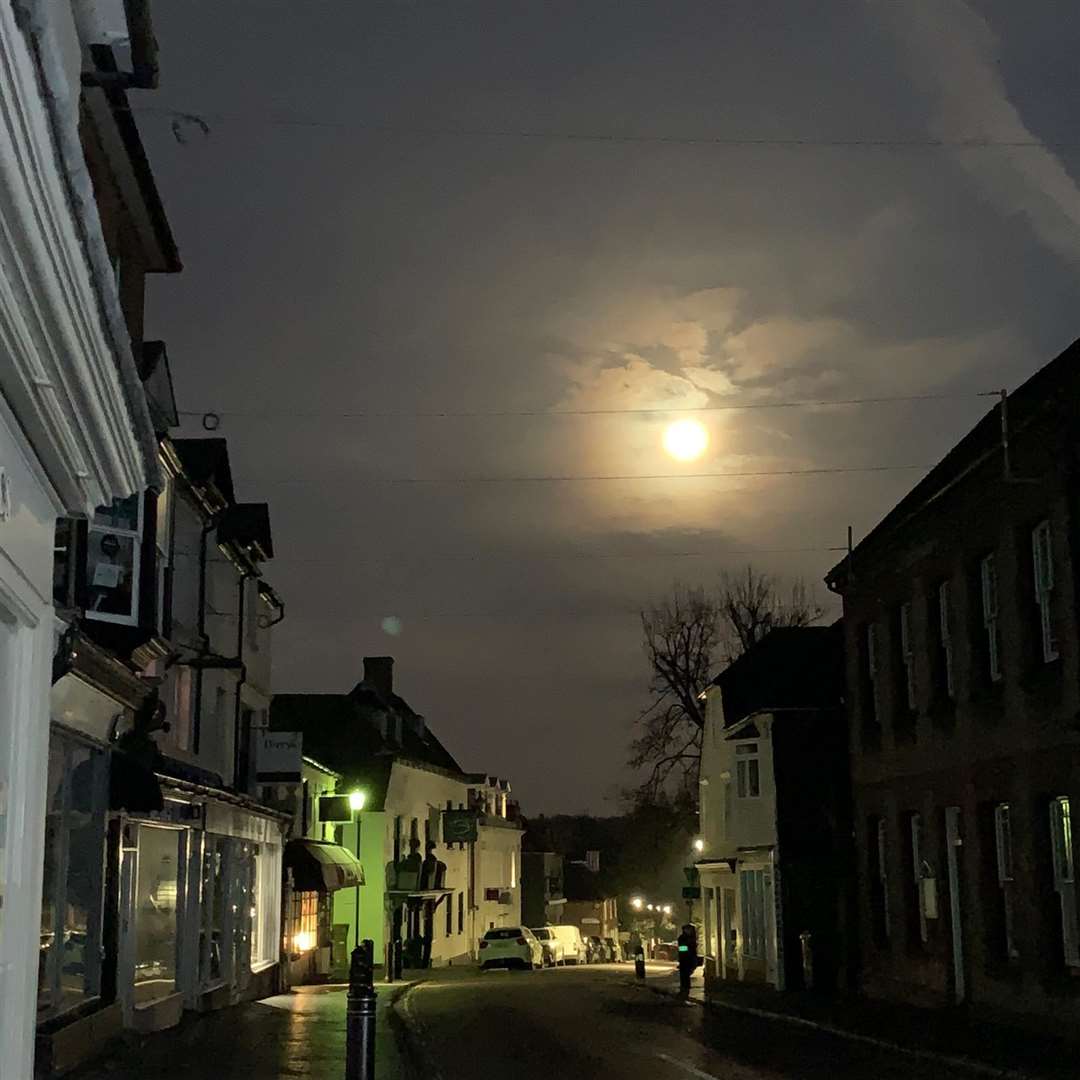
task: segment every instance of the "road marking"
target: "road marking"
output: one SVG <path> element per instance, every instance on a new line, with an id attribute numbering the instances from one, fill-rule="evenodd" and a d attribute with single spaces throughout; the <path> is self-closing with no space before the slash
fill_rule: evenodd
<path id="1" fill-rule="evenodd" d="M 700 1080 L 718 1080 L 718 1078 L 676 1058 L 661 1052 L 656 1052 L 655 1057 L 677 1067 L 696 1077 Z"/>

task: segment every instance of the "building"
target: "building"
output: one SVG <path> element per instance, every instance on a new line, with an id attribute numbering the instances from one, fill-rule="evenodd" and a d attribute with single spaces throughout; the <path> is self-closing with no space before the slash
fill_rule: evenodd
<path id="1" fill-rule="evenodd" d="M 550 924 L 556 925 L 562 922 L 563 910 L 567 902 L 564 892 L 564 856 L 548 851 L 523 851 L 522 856 L 522 919 L 526 926 L 535 928 Z"/>
<path id="2" fill-rule="evenodd" d="M 271 711 L 271 725 L 276 732 L 300 731 L 307 752 L 343 775 L 343 790 L 363 792 L 364 808 L 335 829 L 336 843 L 360 855 L 365 885 L 358 890 L 342 889 L 335 896 L 333 906 L 333 967 L 340 972 L 357 940 L 372 939 L 378 964 L 397 954 L 403 967 L 441 966 L 466 961 L 476 956 L 479 936 L 489 925 L 520 920 L 520 825 L 510 817 L 509 785 L 481 774 L 465 774 L 428 725 L 394 690 L 392 657 L 366 657 L 363 680 L 348 694 L 276 694 Z"/>
<path id="3" fill-rule="evenodd" d="M 0 765 L 0 1001 L 0 1055 L 6 1075 L 31 1076 L 37 1001 L 31 992 L 52 928 L 41 912 L 43 867 L 48 782 L 55 755 L 50 745 L 50 672 L 57 647 L 53 603 L 53 547 L 58 519 L 92 517 L 96 509 L 159 482 L 157 446 L 139 375 L 143 333 L 128 316 L 140 308 L 143 271 L 178 269 L 175 249 L 152 195 L 142 189 L 146 159 L 132 156 L 134 126 L 123 106 L 124 86 L 152 86 L 155 80 L 153 38 L 144 3 L 105 5 L 19 0 L 0 4 L 0 94 L 8 120 L 0 132 L 0 255 L 5 270 L 0 309 L 0 566 Z M 123 174 L 127 203 L 140 214 L 139 228 L 122 241 L 112 232 L 106 188 L 113 169 Z M 50 987 L 52 997 L 82 996 L 71 964 Z M 100 820 L 75 787 L 72 806 L 95 829 Z M 105 42 L 122 38 L 129 43 L 120 69 Z"/>
<path id="4" fill-rule="evenodd" d="M 1075 343 L 985 416 L 826 578 L 843 599 L 858 867 L 863 987 L 876 996 L 940 1004 L 968 1002 L 976 1008 L 1075 1027 L 1080 1015 L 1080 947 L 1071 816 L 1080 796 L 1080 650 L 1077 565 L 1079 345 Z"/>
<path id="5" fill-rule="evenodd" d="M 274 771 L 260 772 L 256 778 L 271 780 L 260 784 L 263 802 L 291 812 L 291 820 L 283 856 L 285 876 L 283 902 L 284 981 L 287 986 L 326 981 L 332 970 L 332 918 L 334 895 L 339 889 L 356 889 L 363 884 L 362 868 L 356 855 L 334 842 L 338 824 L 353 817 L 348 793 L 341 793 L 342 775 L 306 755 L 301 758 L 300 783 L 293 782 L 288 773 L 277 772 L 283 762 L 273 761 L 265 750 L 259 767 Z M 299 748 L 299 740 L 285 744 L 287 755 Z M 274 742 L 279 736 L 265 732 L 262 739 Z"/>
<path id="6" fill-rule="evenodd" d="M 701 857 L 697 865 L 702 896 L 707 985 L 720 981 L 764 982 L 778 989 L 831 986 L 847 981 L 849 963 L 845 952 L 850 888 L 850 806 L 846 723 L 843 708 L 842 635 L 839 626 L 775 629 L 725 670 L 708 687 L 701 771 Z M 804 976 L 803 934 L 814 958 L 811 979 Z"/>

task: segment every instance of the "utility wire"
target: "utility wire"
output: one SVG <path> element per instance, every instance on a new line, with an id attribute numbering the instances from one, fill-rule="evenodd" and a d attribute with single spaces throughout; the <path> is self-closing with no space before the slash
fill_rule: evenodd
<path id="1" fill-rule="evenodd" d="M 686 136 L 607 132 L 581 132 L 536 128 L 476 128 L 464 126 L 438 126 L 404 125 L 356 120 L 263 114 L 251 115 L 200 112 L 141 105 L 130 108 L 131 112 L 202 124 L 233 123 L 291 128 L 345 130 L 414 137 L 533 141 L 626 145 L 706 146 L 736 148 L 915 150 L 1029 150 L 1080 148 L 1079 141 L 1047 141 L 1035 139 L 998 139 L 982 137 L 950 138 L 880 138 L 862 137 L 840 138 L 802 137 Z"/>
<path id="2" fill-rule="evenodd" d="M 425 418 L 516 418 L 572 416 L 638 415 L 684 413 L 702 413 L 778 409 L 816 408 L 833 406 L 852 407 L 893 403 L 968 400 L 985 397 L 999 397 L 998 391 L 949 394 L 926 394 L 896 395 L 834 399 L 807 399 L 772 402 L 742 402 L 690 407 L 683 406 L 631 408 L 556 409 L 550 410 L 450 410 L 415 411 L 401 410 L 356 411 L 238 410 L 179 411 L 179 416 L 204 417 L 279 419 L 368 419 L 385 418 L 402 419 Z"/>
<path id="3" fill-rule="evenodd" d="M 929 470 L 933 465 L 915 464 L 897 464 L 895 465 L 827 467 L 800 469 L 735 471 L 727 472 L 705 472 L 678 474 L 647 474 L 504 476 L 416 477 L 348 477 L 348 484 L 409 485 L 597 482 L 617 481 L 710 479 L 832 475 L 839 474 Z M 270 480 L 260 482 L 265 486 L 310 485 L 313 481 L 309 478 Z"/>

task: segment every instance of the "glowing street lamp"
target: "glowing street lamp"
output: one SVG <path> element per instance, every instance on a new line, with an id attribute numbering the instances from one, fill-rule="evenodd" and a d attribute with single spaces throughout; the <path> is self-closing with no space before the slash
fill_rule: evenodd
<path id="1" fill-rule="evenodd" d="M 356 832 L 355 853 L 358 863 L 361 855 L 360 844 L 360 824 L 358 816 L 366 804 L 366 792 L 361 789 L 355 789 L 348 794 L 349 807 L 354 816 L 354 821 Z M 354 920 L 355 928 L 355 946 L 359 949 L 360 939 L 359 919 L 360 911 L 360 885 L 358 880 L 355 890 L 355 916 Z"/>
<path id="2" fill-rule="evenodd" d="M 362 811 L 366 803 L 366 792 L 360 789 L 356 789 L 349 793 L 348 797 L 350 810 L 356 813 Z"/>
<path id="3" fill-rule="evenodd" d="M 650 903 L 650 904 L 647 905 L 647 910 L 650 911 L 654 911 L 654 905 Z"/>
<path id="4" fill-rule="evenodd" d="M 642 897 L 636 896 L 631 898 L 630 903 L 632 908 L 636 911 L 640 912 L 643 908 L 645 903 Z"/>
<path id="5" fill-rule="evenodd" d="M 671 905 L 665 905 L 662 909 L 663 915 L 670 916 L 672 913 L 673 909 Z"/>
<path id="6" fill-rule="evenodd" d="M 696 853 L 700 854 L 704 852 L 705 848 L 705 842 L 703 838 L 699 837 L 693 841 L 693 848 Z"/>

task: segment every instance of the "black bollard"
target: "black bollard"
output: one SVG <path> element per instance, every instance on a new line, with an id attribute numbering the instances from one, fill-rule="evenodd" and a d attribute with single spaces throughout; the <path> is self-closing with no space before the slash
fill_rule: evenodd
<path id="1" fill-rule="evenodd" d="M 346 1021 L 346 1080 L 375 1080 L 375 1039 L 377 995 L 373 983 L 373 942 L 365 939 L 352 953 L 350 966 Z"/>

